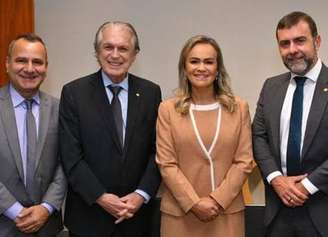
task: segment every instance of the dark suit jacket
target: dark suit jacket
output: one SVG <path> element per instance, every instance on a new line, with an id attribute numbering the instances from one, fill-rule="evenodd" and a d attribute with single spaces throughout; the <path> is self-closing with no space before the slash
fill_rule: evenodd
<path id="1" fill-rule="evenodd" d="M 37 149 L 37 167 L 35 172 L 36 188 L 34 197 L 30 197 L 25 190 L 23 168 L 14 110 L 9 91 L 9 87 L 7 86 L 0 89 L 0 187 L 0 237 L 9 237 L 24 236 L 16 227 L 13 221 L 6 217 L 3 213 L 5 211 L 17 201 L 26 207 L 44 202 L 48 203 L 58 210 L 60 210 L 66 191 L 66 179 L 59 163 L 58 150 L 58 100 L 44 93 L 40 92 L 40 106 L 39 131 Z M 44 226 L 36 235 L 28 235 L 31 236 L 42 236 L 46 237 L 54 235 L 62 229 L 61 212 L 55 211 Z"/>
<path id="2" fill-rule="evenodd" d="M 323 64 L 316 86 L 307 122 L 302 152 L 302 172 L 308 174 L 308 178 L 320 191 L 311 196 L 305 205 L 308 209 L 311 218 L 316 227 L 323 236 L 328 236 L 328 227 L 327 223 L 328 217 L 328 128 L 328 109 L 327 105 L 328 99 L 328 68 Z M 265 223 L 267 226 L 271 223 L 277 213 L 283 204 L 271 186 L 267 184 L 266 177 L 272 172 L 277 170 L 281 171 L 280 142 L 280 114 L 290 78 L 290 73 L 286 73 L 267 80 L 264 85 L 258 102 L 255 117 L 253 123 L 253 137 L 254 155 L 262 173 L 265 183 L 265 193 L 266 200 Z"/>
<path id="3" fill-rule="evenodd" d="M 60 105 L 60 138 L 62 161 L 69 183 L 65 214 L 65 223 L 72 232 L 82 236 L 95 237 L 109 236 L 117 228 L 128 236 L 146 236 L 145 230 L 150 228 L 150 218 L 152 214 L 152 202 L 143 205 L 134 217 L 118 225 L 114 225 L 115 218 L 106 212 L 96 203 L 96 199 L 106 192 L 122 196 L 139 189 L 143 190 L 153 197 L 156 193 L 160 182 L 160 177 L 158 169 L 155 163 L 155 126 L 158 107 L 161 100 L 161 94 L 159 86 L 151 82 L 129 74 L 128 108 L 127 123 L 124 149 L 120 147 L 111 109 L 102 80 L 100 70 L 98 72 L 64 85 Z"/>

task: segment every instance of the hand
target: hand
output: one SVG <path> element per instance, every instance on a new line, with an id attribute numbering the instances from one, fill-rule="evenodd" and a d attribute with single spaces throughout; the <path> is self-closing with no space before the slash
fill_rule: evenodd
<path id="1" fill-rule="evenodd" d="M 308 198 L 308 194 L 306 194 L 301 191 L 300 190 L 298 184 L 299 186 L 300 182 L 308 175 L 304 174 L 306 175 L 292 176 L 278 176 L 273 179 L 271 183 L 275 191 L 286 206 L 291 207 L 302 206 L 304 203 Z"/>
<path id="2" fill-rule="evenodd" d="M 132 206 L 132 209 L 129 209 L 128 212 L 125 213 L 125 215 L 121 215 L 121 216 L 117 221 L 116 219 L 115 224 L 117 224 L 121 222 L 125 219 L 128 219 L 132 217 L 139 209 L 144 202 L 146 200 L 141 195 L 135 192 L 133 192 L 129 194 L 120 198 L 121 201 Z"/>
<path id="3" fill-rule="evenodd" d="M 119 218 L 123 216 L 126 216 L 129 211 L 130 210 L 134 208 L 133 206 L 124 202 L 116 195 L 108 193 L 105 193 L 99 197 L 96 202 L 106 211 L 110 214 L 117 218 Z"/>
<path id="4" fill-rule="evenodd" d="M 144 202 L 146 200 L 141 195 L 136 192 L 133 192 L 129 194 L 120 198 L 123 202 L 128 204 L 133 207 L 133 208 L 129 210 L 131 213 L 136 213 Z"/>
<path id="5" fill-rule="evenodd" d="M 36 232 L 45 224 L 48 219 L 50 215 L 48 211 L 44 206 L 40 205 L 36 205 L 28 208 L 23 208 L 23 209 L 20 213 L 15 220 L 16 226 L 21 232 L 28 234 Z"/>
<path id="6" fill-rule="evenodd" d="M 191 209 L 191 211 L 195 214 L 197 218 L 204 222 L 208 222 L 213 220 L 219 215 L 220 211 L 220 206 L 215 200 L 210 197 L 202 197 L 199 202 L 194 205 Z"/>
<path id="7" fill-rule="evenodd" d="M 311 195 L 310 194 L 306 188 L 305 188 L 301 182 L 297 182 L 299 183 L 296 183 L 296 188 L 305 195 L 307 196 Z"/>

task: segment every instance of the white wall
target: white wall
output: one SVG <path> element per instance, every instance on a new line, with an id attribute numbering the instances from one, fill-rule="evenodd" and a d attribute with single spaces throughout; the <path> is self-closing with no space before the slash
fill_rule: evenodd
<path id="1" fill-rule="evenodd" d="M 96 71 L 98 67 L 93 52 L 93 40 L 96 30 L 104 21 L 113 20 L 128 21 L 134 25 L 140 37 L 141 49 L 136 62 L 132 69 L 133 73 L 158 83 L 162 88 L 164 98 L 172 95 L 172 91 L 177 85 L 177 63 L 180 50 L 187 39 L 196 34 L 206 34 L 215 38 L 221 46 L 226 66 L 230 74 L 233 88 L 236 94 L 247 100 L 250 105 L 251 113 L 254 113 L 257 99 L 263 82 L 267 77 L 286 71 L 280 59 L 275 38 L 275 28 L 278 21 L 282 16 L 292 11 L 299 10 L 309 13 L 317 23 L 323 41 L 320 51 L 322 60 L 328 62 L 327 44 L 328 30 L 326 24 L 328 20 L 328 1 L 324 0 L 313 1 L 303 0 L 278 0 L 274 1 L 256 0 L 231 0 L 227 1 L 219 0 L 118 0 L 35 0 L 36 14 L 36 32 L 43 37 L 48 47 L 49 59 L 49 70 L 48 77 L 43 86 L 44 91 L 59 97 L 62 86 L 69 81 Z M 263 197 L 260 186 L 256 182 L 251 185 L 256 197 L 256 202 L 263 203 Z"/>

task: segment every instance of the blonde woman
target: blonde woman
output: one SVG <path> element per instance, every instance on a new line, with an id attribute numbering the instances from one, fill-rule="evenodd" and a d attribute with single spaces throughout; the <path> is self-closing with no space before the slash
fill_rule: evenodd
<path id="1" fill-rule="evenodd" d="M 180 54 L 179 67 L 179 88 L 175 97 L 162 102 L 160 106 L 157 124 L 157 160 L 164 182 L 164 189 L 161 206 L 162 217 L 161 224 L 161 237 L 204 237 L 220 236 L 229 237 L 244 237 L 244 205 L 242 193 L 242 186 L 253 167 L 253 159 L 249 110 L 246 102 L 234 96 L 227 81 L 228 75 L 225 69 L 221 51 L 215 40 L 206 36 L 194 36 L 187 41 Z"/>

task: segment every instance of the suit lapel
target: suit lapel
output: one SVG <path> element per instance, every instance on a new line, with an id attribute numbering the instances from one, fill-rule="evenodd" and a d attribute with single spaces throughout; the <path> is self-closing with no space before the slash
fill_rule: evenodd
<path id="1" fill-rule="evenodd" d="M 270 107 L 271 109 L 271 124 L 272 130 L 271 128 L 272 133 L 274 149 L 276 153 L 276 156 L 278 159 L 280 165 L 281 160 L 280 157 L 280 122 L 281 112 L 283 104 L 287 90 L 289 84 L 290 74 L 288 73 L 283 75 L 282 76 L 282 77 L 276 90 L 273 90 L 271 95 L 272 97 L 271 103 L 272 103 Z"/>
<path id="2" fill-rule="evenodd" d="M 129 82 L 128 97 L 128 103 L 127 120 L 125 137 L 124 148 L 124 154 L 126 154 L 126 152 L 130 143 L 131 138 L 133 134 L 135 125 L 137 118 L 140 113 L 140 101 L 142 94 L 140 91 L 140 89 L 137 85 L 136 80 L 133 75 L 129 74 L 129 78 L 128 84 Z"/>
<path id="3" fill-rule="evenodd" d="M 49 99 L 44 93 L 40 92 L 40 104 L 39 121 L 38 138 L 37 149 L 35 165 L 37 166 L 40 160 L 42 149 L 44 145 L 48 129 L 50 119 L 51 107 L 50 101 Z"/>
<path id="4" fill-rule="evenodd" d="M 111 110 L 110 104 L 103 84 L 101 75 L 101 71 L 97 71 L 95 78 L 93 78 L 91 82 L 92 88 L 93 91 L 91 92 L 93 96 L 94 103 L 93 103 L 97 108 L 100 114 L 104 120 L 104 123 L 107 128 L 106 130 L 109 131 L 110 135 L 112 138 L 119 152 L 122 154 L 122 149 L 121 145 L 119 141 L 119 137 L 115 128 L 115 124 L 113 116 Z"/>
<path id="5" fill-rule="evenodd" d="M 322 68 L 320 73 L 318 79 L 314 93 L 311 106 L 308 117 L 305 134 L 302 152 L 302 157 L 304 157 L 309 149 L 315 135 L 320 124 L 321 119 L 324 113 L 325 113 L 325 109 L 328 101 L 328 70 L 326 66 L 322 64 Z"/>
<path id="6" fill-rule="evenodd" d="M 18 136 L 18 133 L 16 123 L 15 114 L 9 92 L 9 86 L 8 86 L 1 88 L 0 95 L 0 101 L 2 109 L 0 111 L 1 118 L 4 126 L 5 133 L 8 139 L 10 149 L 11 149 L 19 174 L 22 180 L 24 180 L 23 166 L 22 161 Z"/>

